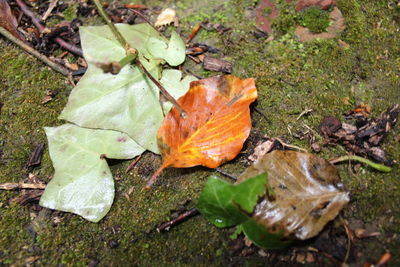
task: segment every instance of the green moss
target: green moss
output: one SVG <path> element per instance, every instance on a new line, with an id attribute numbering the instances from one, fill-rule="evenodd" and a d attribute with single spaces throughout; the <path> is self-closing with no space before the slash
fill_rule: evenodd
<path id="1" fill-rule="evenodd" d="M 311 6 L 303 11 L 300 17 L 299 21 L 301 25 L 309 29 L 311 32 L 316 33 L 320 33 L 326 31 L 327 28 L 330 24 L 329 12 L 322 10 L 318 7 L 314 6 Z"/>
<path id="2" fill-rule="evenodd" d="M 65 19 L 66 20 L 70 21 L 76 18 L 77 16 L 77 9 L 78 5 L 77 4 L 73 4 L 73 5 L 68 6 L 68 8 L 64 10 L 63 14 Z"/>

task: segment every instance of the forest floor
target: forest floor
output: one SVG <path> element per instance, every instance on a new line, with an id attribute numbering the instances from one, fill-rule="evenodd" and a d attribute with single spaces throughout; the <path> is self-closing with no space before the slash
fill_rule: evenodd
<path id="1" fill-rule="evenodd" d="M 351 266 L 360 266 L 366 263 L 376 263 L 385 252 L 392 254 L 389 266 L 400 266 L 400 166 L 400 128 L 397 124 L 385 139 L 382 148 L 394 164 L 391 173 L 381 173 L 363 165 L 356 173 L 346 163 L 337 166 L 345 187 L 350 193 L 351 201 L 334 221 L 327 225 L 318 237 L 304 242 L 297 242 L 286 249 L 278 251 L 247 247 L 241 237 L 237 240 L 229 239 L 234 229 L 218 229 L 201 216 L 195 216 L 163 233 L 154 230 L 161 223 L 167 221 L 180 212 L 194 207 L 201 191 L 210 174 L 217 174 L 214 170 L 201 167 L 165 170 L 150 192 L 141 192 L 147 178 L 161 165 L 161 157 L 147 151 L 132 171 L 124 173 L 130 162 L 113 162 L 111 169 L 116 181 L 115 201 L 108 215 L 98 223 L 91 223 L 76 215 L 42 208 L 35 201 L 22 205 L 14 202 L 22 191 L 0 191 L 0 266 L 16 265 L 121 266 L 125 265 L 156 266 L 167 264 L 204 266 L 241 265 L 259 266 L 266 265 L 282 266 L 307 264 L 311 266 L 337 266 L 345 261 Z M 341 145 L 323 145 L 319 125 L 325 116 L 334 116 L 342 120 L 359 104 L 369 104 L 371 117 L 377 117 L 388 108 L 400 102 L 400 7 L 397 1 L 369 0 L 337 0 L 336 5 L 343 15 L 346 28 L 334 38 L 300 42 L 294 30 L 301 19 L 299 13 L 294 12 L 294 2 L 276 1 L 281 14 L 272 22 L 272 34 L 262 34 L 257 28 L 255 15 L 257 6 L 261 0 L 206 1 L 172 0 L 162 1 L 139 1 L 149 7 L 175 8 L 180 21 L 180 35 L 187 36 L 198 23 L 206 20 L 213 25 L 219 24 L 231 29 L 222 32 L 214 29 L 201 29 L 194 40 L 218 48 L 219 52 L 212 56 L 233 62 L 233 74 L 242 78 L 255 77 L 259 97 L 251 111 L 253 128 L 241 154 L 234 160 L 221 166 L 224 170 L 237 176 L 249 165 L 246 159 L 263 136 L 278 137 L 288 143 L 311 151 L 311 137 L 321 144 L 320 156 L 327 159 L 347 154 Z M 5 39 L 0 37 L 0 183 L 23 181 L 31 173 L 47 183 L 54 172 L 47 148 L 44 153 L 40 166 L 27 169 L 26 164 L 37 144 L 47 144 L 43 127 L 61 125 L 57 118 L 64 106 L 73 87 L 65 77 L 55 72 Z M 378 236 L 355 239 L 349 243 L 344 224 L 353 229 L 365 229 L 370 232 L 380 232 Z M 204 78 L 220 73 L 204 70 L 202 66 L 188 59 L 182 67 Z M 79 0 L 64 13 L 71 18 L 80 17 L 77 13 Z M 48 90 L 57 91 L 57 95 L 48 103 L 41 104 Z M 101 24 L 100 20 L 82 18 L 84 25 Z M 304 110 L 313 110 L 303 116 L 299 117 Z M 272 10 L 264 9 L 267 16 Z M 263 113 L 256 112 L 254 106 Z"/>

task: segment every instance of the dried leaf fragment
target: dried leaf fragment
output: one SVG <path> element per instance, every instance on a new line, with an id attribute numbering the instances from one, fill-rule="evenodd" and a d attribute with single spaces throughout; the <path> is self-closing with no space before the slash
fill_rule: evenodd
<path id="1" fill-rule="evenodd" d="M 23 41 L 25 41 L 20 34 L 17 29 L 18 25 L 18 23 L 16 19 L 12 13 L 9 5 L 6 0 L 0 0 L 0 27 L 3 27 L 13 35 Z"/>
<path id="2" fill-rule="evenodd" d="M 278 232 L 284 230 L 284 237 L 293 238 L 304 240 L 312 237 L 316 235 L 321 231 L 325 224 L 336 217 L 339 212 L 349 200 L 348 192 L 341 192 L 335 185 L 340 179 L 336 168 L 327 161 L 312 154 L 292 151 L 280 151 L 276 150 L 264 156 L 253 165 L 246 170 L 239 178 L 239 182 L 255 176 L 265 172 L 268 172 L 268 182 L 269 186 L 274 192 L 275 198 L 271 199 L 267 196 L 256 206 L 253 217 L 258 223 L 263 224 L 266 228 Z"/>
<path id="3" fill-rule="evenodd" d="M 159 27 L 167 25 L 177 21 L 176 12 L 174 9 L 170 8 L 165 8 L 161 13 L 157 18 L 157 19 L 154 25 L 156 26 L 154 27 Z"/>
<path id="4" fill-rule="evenodd" d="M 258 97 L 254 79 L 250 78 L 242 80 L 232 75 L 224 75 L 191 82 L 189 91 L 177 101 L 188 112 L 188 117 L 184 119 L 176 109 L 172 108 L 164 120 L 158 132 L 157 140 L 163 159 L 163 164 L 147 184 L 148 188 L 153 183 L 157 175 L 166 167 L 176 167 L 181 168 L 199 165 L 215 168 L 223 163 L 233 159 L 240 151 L 250 132 L 251 124 L 249 105 Z"/>

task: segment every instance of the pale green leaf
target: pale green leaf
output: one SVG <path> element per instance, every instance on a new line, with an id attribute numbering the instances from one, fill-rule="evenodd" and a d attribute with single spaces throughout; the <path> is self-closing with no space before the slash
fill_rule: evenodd
<path id="1" fill-rule="evenodd" d="M 107 26 L 80 27 L 81 42 L 85 57 L 88 62 L 88 70 L 71 93 L 67 104 L 59 118 L 72 122 L 82 127 L 114 130 L 126 133 L 139 144 L 146 149 L 159 153 L 156 140 L 156 133 L 163 119 L 162 112 L 159 103 L 159 90 L 135 65 L 127 65 L 117 75 L 105 74 L 94 63 L 103 62 L 117 61 L 125 56 L 125 51 L 111 33 Z M 131 25 L 117 24 L 118 28 L 131 45 L 139 51 L 139 57 L 142 63 L 156 79 L 161 79 L 161 64 L 172 55 L 177 58 L 176 51 L 166 52 L 162 55 L 152 56 L 149 38 L 168 44 L 161 35 L 150 26 L 146 24 Z M 170 43 L 173 48 L 177 42 L 172 40 L 180 37 L 173 34 Z M 168 74 L 162 79 L 169 80 Z M 185 50 L 181 51 L 184 59 Z"/>
<path id="2" fill-rule="evenodd" d="M 185 94 L 188 90 L 191 82 L 196 80 L 198 79 L 193 76 L 189 75 L 185 76 L 182 80 L 182 72 L 178 70 L 171 69 L 167 69 L 163 71 L 162 76 L 160 82 L 175 99 L 178 99 Z M 172 103 L 168 102 L 163 103 L 163 108 L 166 115 L 172 107 Z"/>
<path id="3" fill-rule="evenodd" d="M 106 130 L 98 130 L 82 128 L 71 124 L 67 124 L 57 127 L 46 127 L 45 129 L 48 140 L 50 156 L 52 160 L 55 171 L 54 177 L 47 186 L 45 191 L 40 200 L 40 205 L 48 208 L 75 213 L 92 222 L 97 222 L 105 216 L 109 210 L 112 204 L 114 196 L 114 184 L 113 179 L 105 158 L 122 159 L 130 159 L 142 153 L 145 150 L 137 144 L 125 134 L 116 131 Z"/>
<path id="4" fill-rule="evenodd" d="M 168 43 L 158 38 L 153 37 L 149 38 L 148 45 L 149 50 L 152 55 L 157 58 L 161 58 L 165 59 L 168 64 L 172 66 L 176 66 L 181 64 L 185 58 L 185 51 L 186 47 L 185 44 L 178 34 L 174 30 Z"/>

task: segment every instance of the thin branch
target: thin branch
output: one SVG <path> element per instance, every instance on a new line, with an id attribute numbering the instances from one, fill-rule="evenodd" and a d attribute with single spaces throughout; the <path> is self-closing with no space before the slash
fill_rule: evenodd
<path id="1" fill-rule="evenodd" d="M 34 56 L 43 62 L 56 71 L 68 77 L 71 75 L 71 71 L 64 67 L 52 61 L 47 57 L 41 54 L 37 51 L 22 41 L 15 37 L 2 27 L 0 27 L 0 33 L 9 40 L 11 41 L 30 54 Z"/>
<path id="2" fill-rule="evenodd" d="M 215 168 L 215 170 L 225 176 L 230 178 L 231 179 L 235 181 L 239 180 L 238 179 L 237 177 L 231 174 L 220 168 Z"/>
<path id="3" fill-rule="evenodd" d="M 192 31 L 188 37 L 187 37 L 186 41 L 187 45 L 197 34 L 200 29 L 203 22 L 201 22 L 197 24 Z"/>
<path id="4" fill-rule="evenodd" d="M 156 228 L 156 229 L 158 232 L 169 231 L 171 227 L 172 227 L 186 220 L 191 217 L 196 215 L 200 213 L 199 212 L 196 208 L 193 208 L 189 210 L 184 212 L 174 219 L 170 221 L 162 223 L 161 225 Z"/>
<path id="5" fill-rule="evenodd" d="M 157 28 L 155 28 L 155 26 L 140 12 L 134 9 L 130 8 L 128 9 L 130 10 L 142 19 L 148 24 L 155 30 L 158 32 L 159 32 Z M 161 34 L 165 39 L 164 34 L 163 36 L 160 32 L 160 36 Z"/>
<path id="6" fill-rule="evenodd" d="M 135 59 L 137 64 L 143 71 L 156 85 L 160 90 L 164 97 L 170 102 L 171 102 L 178 111 L 180 114 L 182 118 L 187 118 L 187 114 L 186 112 L 179 104 L 168 92 L 159 82 L 159 81 L 154 78 L 147 70 L 142 64 L 139 59 Z"/>
<path id="7" fill-rule="evenodd" d="M 58 0 L 52 0 L 47 10 L 42 17 L 42 21 L 45 21 L 51 13 L 53 9 L 57 6 Z"/>
<path id="8" fill-rule="evenodd" d="M 126 172 L 126 173 L 133 169 L 134 167 L 140 159 L 142 155 L 140 155 L 127 167 Z"/>
<path id="9" fill-rule="evenodd" d="M 33 24 L 37 27 L 40 33 L 41 33 L 47 28 L 41 24 L 39 20 L 35 15 L 25 4 L 22 0 L 16 0 L 16 4 L 20 7 L 21 11 L 31 19 Z M 56 42 L 62 47 L 71 52 L 77 55 L 82 57 L 83 55 L 82 49 L 72 44 L 67 42 L 61 38 L 57 37 L 53 39 Z"/>
<path id="10" fill-rule="evenodd" d="M 330 164 L 334 164 L 346 161 L 357 161 L 366 164 L 375 169 L 382 172 L 389 172 L 392 170 L 391 168 L 381 164 L 375 163 L 369 160 L 358 156 L 352 155 L 345 155 L 347 156 L 343 156 L 329 160 Z"/>
<path id="11" fill-rule="evenodd" d="M 40 189 L 42 190 L 46 188 L 46 184 L 41 184 L 23 183 L 2 183 L 4 184 L 0 184 L 0 190 L 8 190 L 27 189 Z"/>
<path id="12" fill-rule="evenodd" d="M 297 150 L 304 152 L 308 152 L 307 150 L 300 147 L 288 144 L 284 142 L 279 138 L 275 137 L 274 139 L 278 141 L 283 147 L 285 147 Z"/>
<path id="13" fill-rule="evenodd" d="M 112 22 L 110 18 L 103 8 L 99 0 L 93 0 L 94 3 L 99 13 L 109 27 L 116 38 L 125 50 L 128 50 L 130 47 L 127 41 L 122 35 L 116 27 Z"/>
<path id="14" fill-rule="evenodd" d="M 269 121 L 268 117 L 264 112 L 264 111 L 257 107 L 253 107 L 256 112 L 257 112 L 261 115 L 268 121 Z"/>

